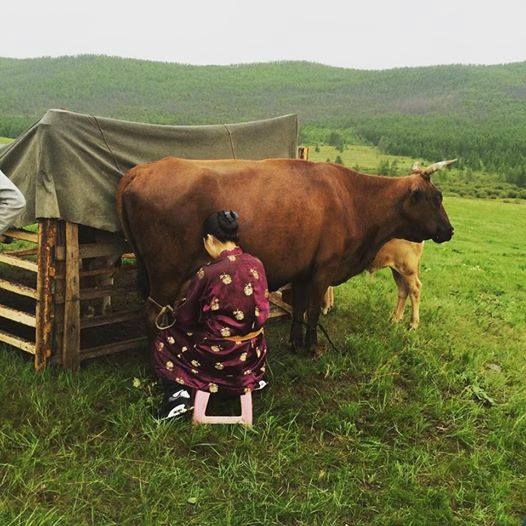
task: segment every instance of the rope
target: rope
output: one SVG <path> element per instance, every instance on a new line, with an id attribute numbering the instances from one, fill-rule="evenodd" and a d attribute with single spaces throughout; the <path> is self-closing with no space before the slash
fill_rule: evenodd
<path id="1" fill-rule="evenodd" d="M 342 351 L 338 348 L 335 345 L 330 338 L 328 333 L 324 327 L 318 321 L 317 325 L 322 331 L 325 337 L 330 345 L 334 351 L 340 354 L 342 354 Z"/>
<path id="2" fill-rule="evenodd" d="M 175 324 L 176 320 L 173 307 L 171 305 L 167 305 L 163 306 L 160 304 L 150 296 L 148 296 L 147 301 L 149 301 L 161 309 L 155 319 L 155 325 L 158 330 L 165 330 L 171 328 Z"/>
<path id="3" fill-rule="evenodd" d="M 341 350 L 334 344 L 327 331 L 319 321 L 316 326 L 319 327 L 330 345 L 334 351 L 340 354 L 343 354 Z M 309 324 L 305 322 L 300 320 L 293 320 L 292 323 L 299 323 L 303 325 L 308 328 L 309 328 Z"/>
<path id="4" fill-rule="evenodd" d="M 236 156 L 231 132 L 229 128 L 225 123 L 224 126 L 227 131 L 229 139 L 232 154 L 232 158 L 234 159 L 238 158 Z"/>
<path id="5" fill-rule="evenodd" d="M 108 142 L 100 124 L 98 120 L 94 115 L 90 115 L 94 120 L 98 128 L 106 146 L 113 159 L 113 161 L 117 170 L 122 175 L 122 171 L 114 154 Z"/>

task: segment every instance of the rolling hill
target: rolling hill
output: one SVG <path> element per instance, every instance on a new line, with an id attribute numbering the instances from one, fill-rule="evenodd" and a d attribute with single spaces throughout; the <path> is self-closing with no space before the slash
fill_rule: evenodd
<path id="1" fill-rule="evenodd" d="M 499 171 L 507 181 L 526 185 L 526 62 L 489 66 L 454 65 L 372 71 L 338 68 L 305 62 L 292 62 L 223 66 L 195 66 L 102 56 L 83 55 L 74 57 L 23 59 L 0 58 L 0 136 L 15 136 L 41 116 L 47 108 L 56 107 L 125 119 L 170 124 L 196 124 L 250 120 L 286 113 L 298 113 L 302 124 L 302 133 L 311 140 L 323 141 L 329 129 L 342 130 L 343 136 L 378 145 L 385 152 L 433 159 L 453 156 L 461 159 L 461 166 Z"/>

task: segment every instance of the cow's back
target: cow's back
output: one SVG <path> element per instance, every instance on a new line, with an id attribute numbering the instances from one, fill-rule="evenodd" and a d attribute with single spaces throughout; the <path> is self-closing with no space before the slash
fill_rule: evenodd
<path id="1" fill-rule="evenodd" d="M 137 166 L 124 175 L 119 187 L 118 204 L 126 233 L 135 249 L 143 259 L 150 273 L 166 273 L 177 274 L 187 278 L 205 259 L 201 238 L 201 227 L 205 218 L 214 211 L 233 209 L 240 213 L 240 240 L 244 249 L 260 258 L 266 267 L 270 285 L 274 288 L 302 273 L 308 273 L 324 236 L 331 235 L 337 242 L 337 223 L 343 212 L 342 191 L 338 167 L 297 160 L 280 159 L 260 161 L 226 160 L 186 160 L 174 158 L 166 158 L 159 161 Z"/>

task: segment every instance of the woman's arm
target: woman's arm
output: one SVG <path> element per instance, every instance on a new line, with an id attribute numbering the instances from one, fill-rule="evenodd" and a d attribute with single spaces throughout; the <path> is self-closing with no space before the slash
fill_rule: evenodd
<path id="1" fill-rule="evenodd" d="M 203 298 L 207 288 L 208 282 L 208 278 L 204 269 L 199 269 L 195 276 L 186 283 L 186 296 L 176 308 L 174 314 L 178 325 L 183 326 L 191 326 L 198 323 L 201 315 Z"/>

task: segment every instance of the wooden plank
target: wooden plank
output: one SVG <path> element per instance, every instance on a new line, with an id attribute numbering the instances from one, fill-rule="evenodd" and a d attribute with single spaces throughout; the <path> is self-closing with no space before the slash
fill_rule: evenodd
<path id="1" fill-rule="evenodd" d="M 66 249 L 65 272 L 65 294 L 64 317 L 64 331 L 62 353 L 62 363 L 64 368 L 76 371 L 80 368 L 80 308 L 79 285 L 79 267 L 80 259 L 78 239 L 78 225 L 67 221 L 65 225 Z"/>
<path id="2" fill-rule="evenodd" d="M 0 304 L 0 317 L 6 318 L 16 322 L 22 324 L 32 327 L 36 327 L 36 317 L 23 311 L 11 308 L 4 305 Z"/>
<path id="3" fill-rule="evenodd" d="M 82 360 L 129 350 L 140 348 L 147 345 L 147 337 L 139 337 L 132 339 L 89 348 L 81 350 L 81 358 Z"/>
<path id="4" fill-rule="evenodd" d="M 0 341 L 12 346 L 16 347 L 29 353 L 35 354 L 35 344 L 32 342 L 23 338 L 13 335 L 3 331 L 0 331 Z"/>
<path id="5" fill-rule="evenodd" d="M 80 294 L 80 299 L 85 300 L 94 299 L 117 295 L 128 294 L 136 292 L 137 289 L 134 283 L 130 285 L 125 287 L 114 287 L 110 286 L 106 287 L 97 287 L 85 289 L 81 289 Z"/>
<path id="6" fill-rule="evenodd" d="M 35 368 L 39 370 L 45 367 L 52 354 L 53 328 L 53 319 L 54 309 L 52 293 L 53 282 L 55 275 L 55 269 L 54 252 L 56 244 L 57 230 L 57 221 L 53 219 L 41 219 L 38 224 L 38 238 L 39 238 L 37 263 L 38 267 L 37 282 L 36 327 L 35 358 Z"/>
<path id="7" fill-rule="evenodd" d="M 37 290 L 28 286 L 14 282 L 8 281 L 0 278 L 0 289 L 1 289 L 21 295 L 29 297 L 35 299 L 37 298 Z"/>
<path id="8" fill-rule="evenodd" d="M 104 275 L 108 275 L 117 274 L 121 272 L 129 272 L 137 269 L 137 266 L 133 264 L 126 265 L 106 267 L 105 268 L 90 270 L 81 270 L 79 273 L 80 277 L 86 277 Z"/>
<path id="9" fill-rule="evenodd" d="M 278 294 L 274 293 L 271 293 L 270 296 L 269 300 L 272 306 L 273 304 L 289 314 L 292 314 L 292 306 L 287 303 L 286 303 L 280 298 Z"/>
<path id="10" fill-rule="evenodd" d="M 121 287 L 97 287 L 82 289 L 80 290 L 79 295 L 80 300 L 83 301 L 107 297 L 110 296 L 135 293 L 137 290 L 135 283 L 130 285 Z M 65 295 L 60 293 L 55 295 L 55 303 L 63 303 L 65 300 Z"/>
<path id="11" fill-rule="evenodd" d="M 130 311 L 118 312 L 105 315 L 81 318 L 81 329 L 89 328 L 106 325 L 127 321 L 134 320 L 140 321 L 143 316 L 143 308 Z"/>
<path id="12" fill-rule="evenodd" d="M 108 267 L 99 269 L 89 270 L 79 270 L 79 278 L 98 276 L 106 275 L 110 275 L 114 274 L 117 275 L 122 272 L 131 272 L 137 270 L 137 266 L 132 264 L 128 264 L 118 267 Z M 63 279 L 63 276 L 58 276 L 57 274 L 57 279 Z"/>
<path id="13" fill-rule="evenodd" d="M 81 259 L 88 258 L 96 257 L 113 256 L 118 252 L 119 246 L 118 244 L 108 243 L 94 243 L 90 244 L 84 244 L 80 245 L 79 250 Z"/>
<path id="14" fill-rule="evenodd" d="M 33 248 L 9 251 L 5 252 L 11 255 L 20 257 L 21 256 L 36 255 L 38 252 L 38 247 Z"/>
<path id="15" fill-rule="evenodd" d="M 11 238 L 20 240 L 29 241 L 38 244 L 38 235 L 37 233 L 24 230 L 11 229 L 3 233 L 4 236 L 12 237 Z"/>
<path id="16" fill-rule="evenodd" d="M 0 253 L 0 262 L 5 263 L 9 265 L 25 269 L 34 272 L 38 272 L 38 266 L 36 262 L 28 261 L 16 256 L 9 255 L 9 253 Z"/>

